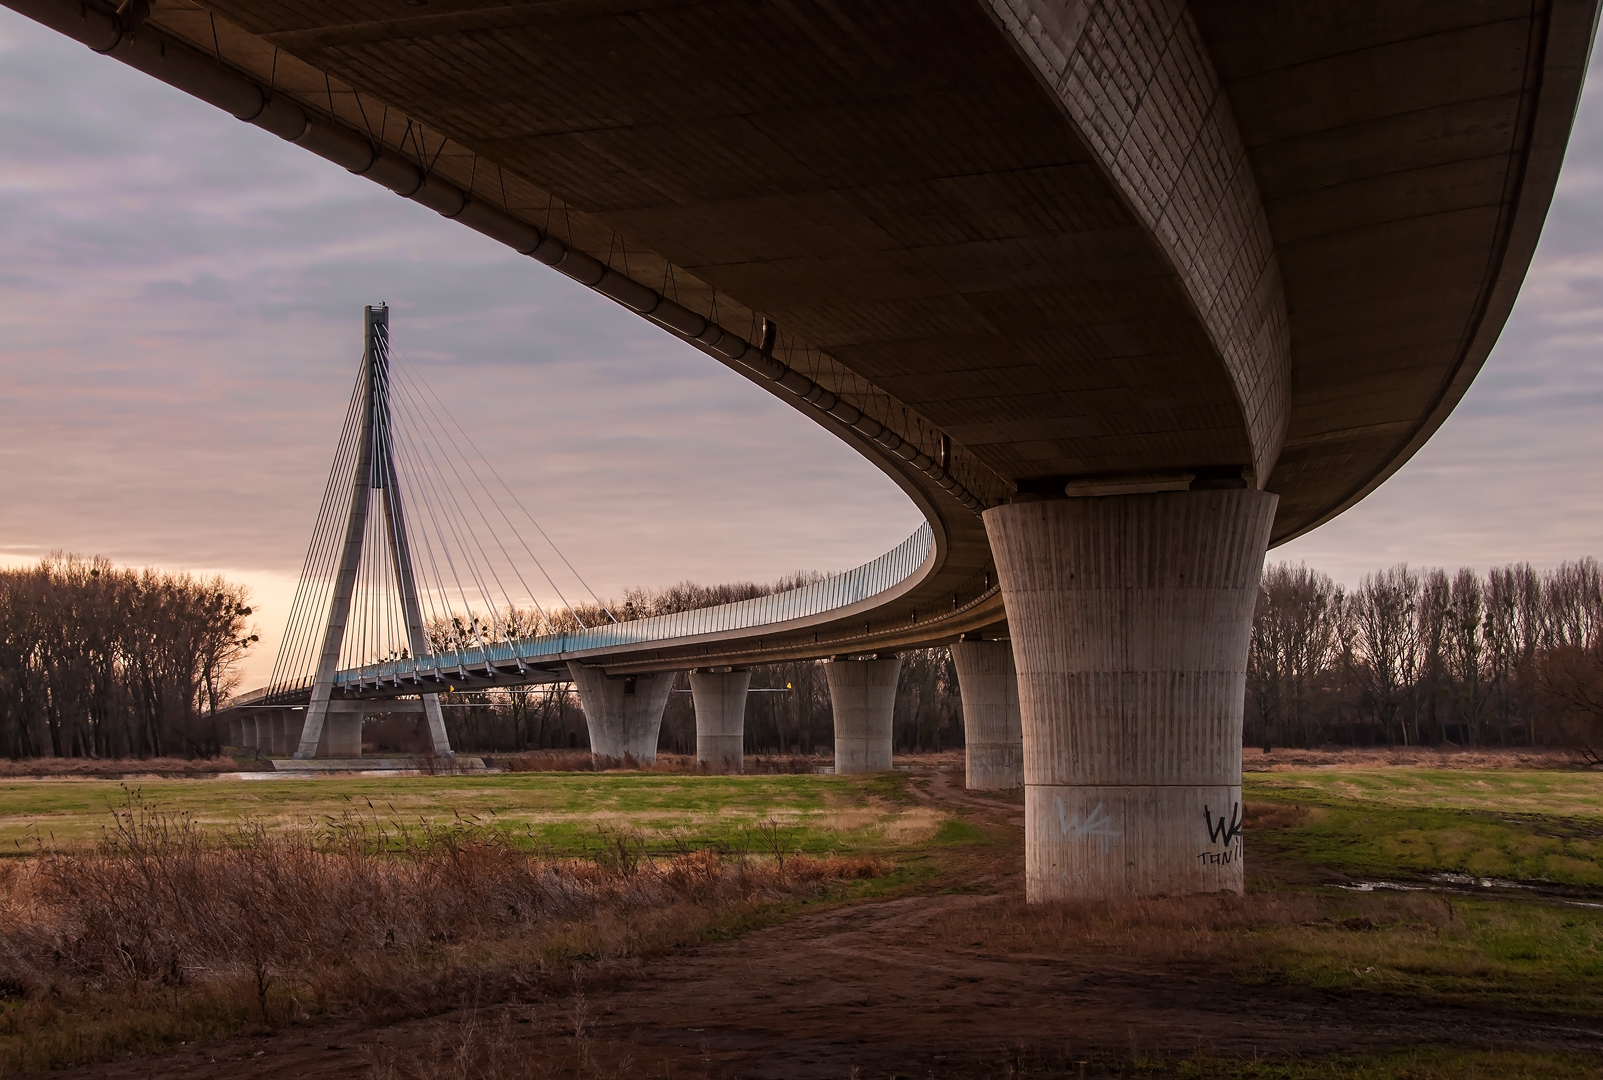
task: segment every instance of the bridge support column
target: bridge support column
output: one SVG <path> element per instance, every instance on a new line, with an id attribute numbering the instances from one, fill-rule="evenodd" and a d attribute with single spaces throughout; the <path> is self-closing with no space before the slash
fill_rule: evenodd
<path id="1" fill-rule="evenodd" d="M 900 657 L 857 660 L 845 659 L 833 660 L 824 666 L 830 691 L 835 733 L 835 770 L 837 774 L 861 774 L 889 770 L 892 766 L 892 731 L 896 691 L 901 663 Z"/>
<path id="2" fill-rule="evenodd" d="M 327 712 L 317 751 L 316 757 L 343 758 L 356 758 L 362 755 L 362 730 L 365 713 L 361 711 L 332 711 Z"/>
<path id="3" fill-rule="evenodd" d="M 245 749 L 255 750 L 258 748 L 259 710 L 251 710 L 241 719 L 240 746 Z"/>
<path id="4" fill-rule="evenodd" d="M 743 768 L 743 736 L 746 702 L 751 677 L 750 670 L 734 670 L 726 672 L 690 672 L 690 679 L 695 715 L 698 762 L 730 768 L 738 772 Z"/>
<path id="5" fill-rule="evenodd" d="M 1260 575 L 1277 496 L 1252 490 L 1141 493 L 1017 503 L 992 508 L 983 514 L 1007 611 L 1019 683 L 1026 793 L 1026 890 L 1029 901 L 1242 891 L 1240 745 L 1247 652 Z"/>
<path id="6" fill-rule="evenodd" d="M 286 709 L 279 714 L 282 718 L 283 732 L 281 747 L 281 753 L 286 756 L 293 755 L 298 748 L 305 721 L 306 711 L 302 709 Z"/>
<path id="7" fill-rule="evenodd" d="M 980 790 L 1009 790 L 1024 786 L 1022 733 L 1017 676 L 1010 642 L 972 640 L 951 644 L 950 651 L 957 673 L 964 717 L 966 771 L 966 788 Z"/>
<path id="8" fill-rule="evenodd" d="M 614 758 L 630 755 L 645 765 L 655 762 L 662 715 L 676 675 L 672 672 L 624 676 L 608 676 L 600 669 L 586 667 L 571 661 L 568 666 L 585 715 L 593 754 Z"/>
<path id="9" fill-rule="evenodd" d="M 226 745 L 234 747 L 242 747 L 244 735 L 244 720 L 237 716 L 227 721 Z"/>

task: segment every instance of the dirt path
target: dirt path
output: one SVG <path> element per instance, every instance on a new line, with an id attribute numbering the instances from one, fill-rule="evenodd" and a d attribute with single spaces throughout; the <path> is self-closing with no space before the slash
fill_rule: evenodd
<path id="1" fill-rule="evenodd" d="M 986 917 L 1017 896 L 1021 840 L 974 864 L 959 894 L 923 895 L 820 911 L 742 938 L 657 959 L 611 986 L 532 1005 L 459 1013 L 378 1029 L 333 1025 L 183 1050 L 164 1059 L 133 1061 L 57 1075 L 105 1076 L 286 1077 L 411 1076 L 420 1061 L 435 1060 L 468 1042 L 519 1063 L 505 1076 L 821 1078 L 998 1075 L 1020 1046 L 1078 1076 L 1076 1061 L 1132 1056 L 1320 1054 L 1425 1042 L 1603 1050 L 1603 1029 L 1592 1023 L 1425 1005 L 1390 998 L 1280 987 L 1251 989 L 1195 964 L 1144 965 L 1106 956 L 1017 956 L 986 946 Z M 1019 815 L 1018 805 L 963 792 L 941 774 L 925 774 L 914 785 L 923 799 L 953 803 L 1005 823 Z M 953 940 L 952 925 L 975 926 L 968 940 Z"/>

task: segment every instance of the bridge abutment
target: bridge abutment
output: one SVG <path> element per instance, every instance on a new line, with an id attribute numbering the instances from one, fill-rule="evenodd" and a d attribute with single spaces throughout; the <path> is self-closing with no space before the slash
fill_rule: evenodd
<path id="1" fill-rule="evenodd" d="M 973 640 L 951 644 L 950 651 L 957 673 L 963 710 L 965 740 L 966 788 L 978 790 L 1009 790 L 1023 786 L 1023 746 L 1017 675 L 1010 642 Z"/>
<path id="2" fill-rule="evenodd" d="M 627 753 L 646 765 L 655 761 L 662 715 L 675 677 L 673 672 L 610 677 L 602 669 L 586 667 L 571 661 L 568 666 L 585 715 L 593 754 L 622 759 Z"/>
<path id="3" fill-rule="evenodd" d="M 1277 495 L 1246 489 L 1112 495 L 1007 504 L 983 514 L 1005 601 L 1018 676 L 1026 794 L 1026 892 L 1030 902 L 1243 890 L 1240 740 L 1251 621 Z"/>
<path id="4" fill-rule="evenodd" d="M 730 768 L 737 772 L 743 769 L 743 737 L 746 703 L 751 677 L 750 670 L 736 669 L 723 672 L 691 671 L 690 679 L 696 725 L 697 761 L 711 765 Z"/>
<path id="5" fill-rule="evenodd" d="M 859 774 L 883 771 L 892 768 L 892 730 L 896 689 L 901 665 L 900 657 L 869 659 L 835 659 L 825 665 L 834 719 L 835 767 L 836 774 Z"/>

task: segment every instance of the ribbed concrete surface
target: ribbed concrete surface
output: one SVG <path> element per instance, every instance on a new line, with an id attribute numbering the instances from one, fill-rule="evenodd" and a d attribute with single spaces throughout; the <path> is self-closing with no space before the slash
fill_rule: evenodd
<path id="1" fill-rule="evenodd" d="M 1026 792 L 1027 894 L 1031 901 L 1241 889 L 1241 862 L 1228 823 L 1240 801 L 1240 736 L 1251 617 L 1277 496 L 1249 490 L 1162 493 L 1021 503 L 994 508 L 984 514 L 1008 614 L 1019 680 Z"/>
<path id="2" fill-rule="evenodd" d="M 751 676 L 748 669 L 726 672 L 691 672 L 690 679 L 695 714 L 698 761 L 739 770 L 743 762 L 743 733 L 746 702 Z"/>
<path id="3" fill-rule="evenodd" d="M 608 677 L 603 671 L 570 662 L 568 666 L 584 712 L 593 753 L 618 758 L 628 754 L 647 764 L 655 761 L 662 714 L 676 674 L 671 672 L 648 675 Z M 632 682 L 634 691 L 627 692 Z"/>
<path id="4" fill-rule="evenodd" d="M 835 738 L 835 769 L 837 774 L 857 774 L 883 771 L 892 768 L 892 728 L 896 690 L 901 663 L 900 657 L 871 660 L 837 660 L 824 665 L 831 696 Z"/>
<path id="5" fill-rule="evenodd" d="M 1252 437 L 1255 468 L 1261 477 L 1271 473 L 1283 442 L 1289 414 L 1289 322 L 1271 230 L 1231 107 L 1192 15 L 1184 2 L 1150 3 L 1143 0 L 1092 0 L 1068 5 L 1057 0 L 989 0 L 1002 23 L 1062 101 L 1089 147 L 1099 156 L 1184 281 L 1230 374 Z"/>
<path id="6" fill-rule="evenodd" d="M 957 672 L 962 703 L 965 733 L 966 788 L 981 790 L 1008 790 L 1024 786 L 1022 732 L 1016 669 L 1009 641 L 968 641 L 949 646 Z"/>

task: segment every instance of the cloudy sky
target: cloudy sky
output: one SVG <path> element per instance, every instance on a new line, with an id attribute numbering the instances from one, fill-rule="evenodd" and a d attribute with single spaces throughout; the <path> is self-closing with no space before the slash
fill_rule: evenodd
<path id="1" fill-rule="evenodd" d="M 359 352 L 361 306 L 388 301 L 394 338 L 599 593 L 681 580 L 769 579 L 800 568 L 842 569 L 885 551 L 917 526 L 918 514 L 884 475 L 775 398 L 551 271 L 0 7 L 0 535 L 0 562 L 28 562 L 56 548 L 132 564 L 225 573 L 252 586 L 266 647 L 246 682 L 266 674 L 314 518 Z M 1514 314 L 1482 375 L 1451 419 L 1418 456 L 1359 508 L 1270 556 L 1305 561 L 1349 582 L 1390 563 L 1484 567 L 1524 558 L 1542 566 L 1602 551 L 1603 382 L 1603 78 L 1589 85 L 1543 242 Z"/>

